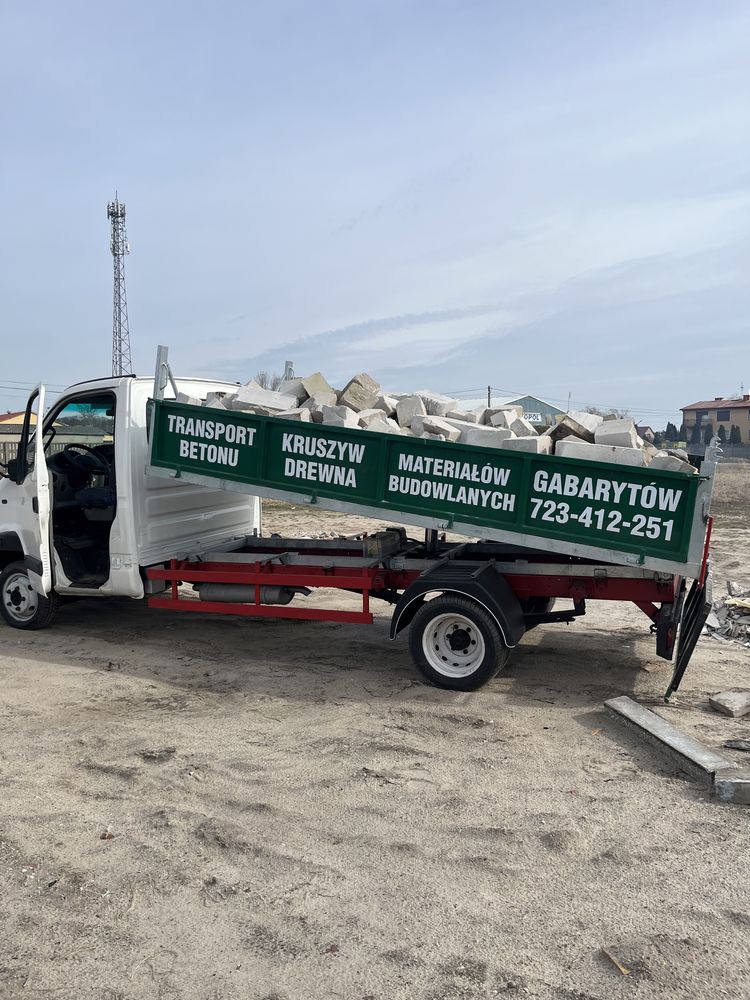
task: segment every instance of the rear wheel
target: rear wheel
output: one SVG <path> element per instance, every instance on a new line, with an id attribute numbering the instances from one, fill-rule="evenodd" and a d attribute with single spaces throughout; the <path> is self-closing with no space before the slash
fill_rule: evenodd
<path id="1" fill-rule="evenodd" d="M 14 562 L 5 567 L 0 575 L 0 613 L 7 624 L 14 628 L 25 630 L 37 630 L 49 626 L 56 616 L 60 602 L 59 596 L 52 591 L 47 597 L 38 594 L 33 588 L 25 566 L 22 562 Z"/>
<path id="2" fill-rule="evenodd" d="M 462 596 L 444 595 L 425 603 L 415 615 L 410 628 L 409 641 L 412 658 L 423 675 L 434 684 L 454 690 L 467 691 L 477 689 L 497 673 L 507 661 L 510 654 L 494 618 L 477 602 Z"/>

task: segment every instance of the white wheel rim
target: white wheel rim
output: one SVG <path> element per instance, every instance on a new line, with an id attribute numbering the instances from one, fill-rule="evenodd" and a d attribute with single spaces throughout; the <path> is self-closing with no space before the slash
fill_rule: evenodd
<path id="1" fill-rule="evenodd" d="M 1 599 L 6 610 L 11 617 L 20 622 L 28 621 L 34 617 L 38 608 L 38 596 L 31 584 L 27 575 L 18 571 L 10 575 L 3 584 Z"/>
<path id="2" fill-rule="evenodd" d="M 482 634 L 470 618 L 456 613 L 447 613 L 434 617 L 424 630 L 422 637 L 422 648 L 427 661 L 435 671 L 448 678 L 464 678 L 472 674 L 484 661 L 486 648 Z"/>

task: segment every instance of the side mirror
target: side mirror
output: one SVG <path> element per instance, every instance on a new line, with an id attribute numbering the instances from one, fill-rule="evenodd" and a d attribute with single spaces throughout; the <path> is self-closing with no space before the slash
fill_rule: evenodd
<path id="1" fill-rule="evenodd" d="M 6 466 L 8 479 L 9 478 L 17 482 L 17 458 L 9 460 Z"/>

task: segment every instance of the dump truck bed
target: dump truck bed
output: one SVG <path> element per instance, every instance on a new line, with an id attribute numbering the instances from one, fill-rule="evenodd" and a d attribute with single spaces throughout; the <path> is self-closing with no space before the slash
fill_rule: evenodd
<path id="1" fill-rule="evenodd" d="M 155 399 L 150 402 L 150 475 L 180 478 L 188 482 L 430 528 L 564 554 L 696 578 L 701 575 L 715 462 L 713 453 L 703 465 L 704 474 L 695 475 L 437 441 L 305 422 Z"/>

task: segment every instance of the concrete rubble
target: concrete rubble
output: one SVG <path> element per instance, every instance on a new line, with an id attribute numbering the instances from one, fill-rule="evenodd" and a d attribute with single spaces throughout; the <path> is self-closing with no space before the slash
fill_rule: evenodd
<path id="1" fill-rule="evenodd" d="M 204 401 L 179 393 L 177 402 L 326 425 L 501 449 L 540 455 L 550 455 L 692 475 L 698 470 L 689 464 L 685 451 L 661 451 L 638 437 L 633 419 L 605 419 L 599 415 L 581 411 L 566 412 L 553 426 L 540 431 L 523 416 L 520 407 L 498 406 L 478 406 L 469 410 L 461 409 L 457 399 L 428 389 L 420 389 L 410 393 L 388 393 L 369 374 L 362 372 L 351 378 L 340 391 L 333 387 L 319 371 L 311 375 L 282 381 L 277 390 L 268 390 L 252 380 L 230 392 L 209 392 Z"/>
<path id="2" fill-rule="evenodd" d="M 709 696 L 709 704 L 715 711 L 733 718 L 740 718 L 750 713 L 750 689 L 733 688 Z"/>
<path id="3" fill-rule="evenodd" d="M 750 649 L 750 588 L 746 589 L 732 581 L 727 581 L 727 594 L 715 600 L 704 626 L 703 633 L 720 642 L 729 643 L 737 643 Z"/>

